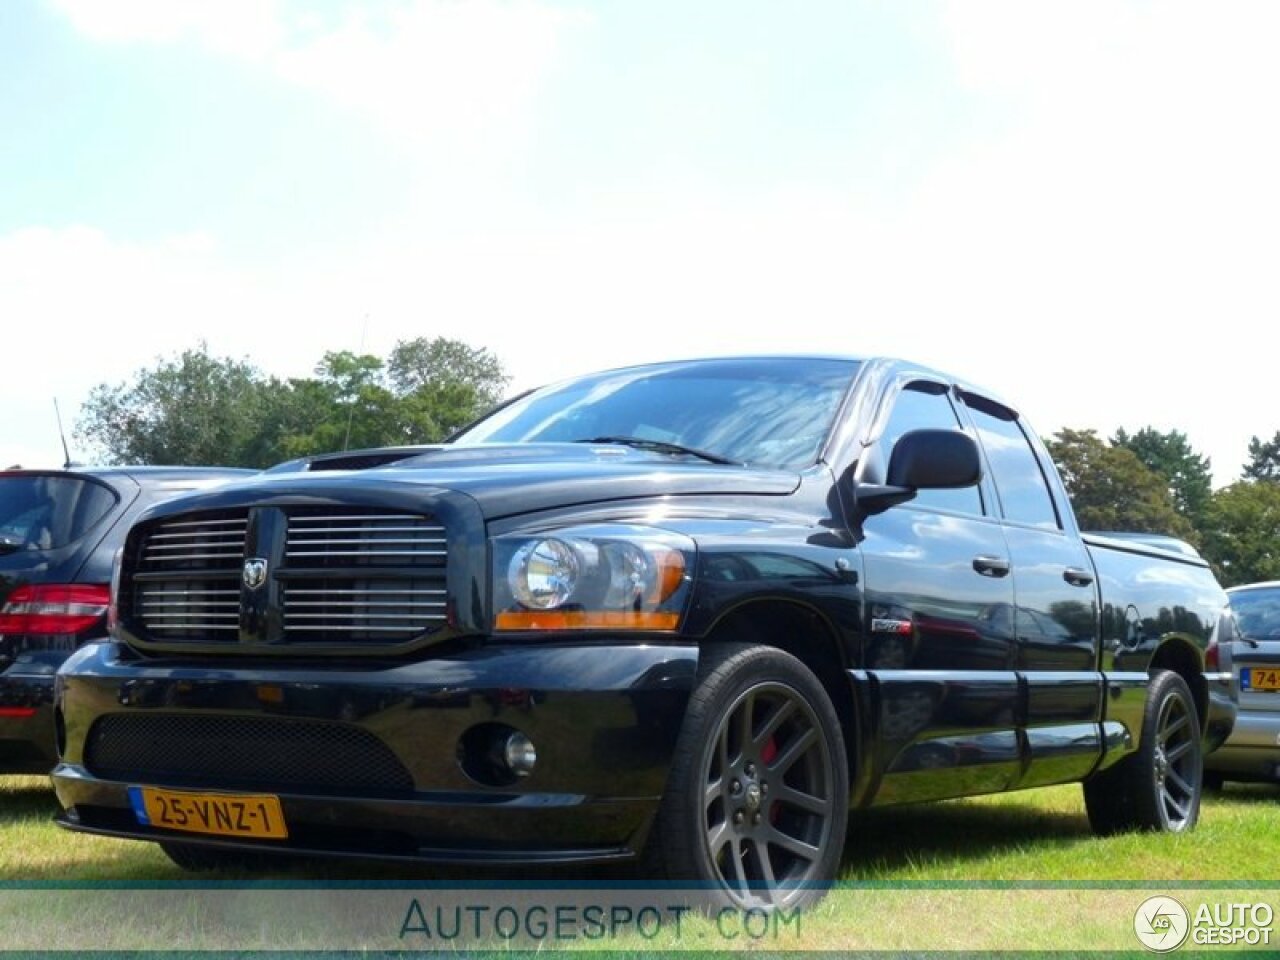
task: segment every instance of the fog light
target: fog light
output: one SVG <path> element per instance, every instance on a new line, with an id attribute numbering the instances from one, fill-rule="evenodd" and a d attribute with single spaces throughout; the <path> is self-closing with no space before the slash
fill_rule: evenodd
<path id="1" fill-rule="evenodd" d="M 529 738 L 519 731 L 515 731 L 506 738 L 503 748 L 503 757 L 507 767 L 518 777 L 527 777 L 532 773 L 537 759 L 536 749 Z"/>
<path id="2" fill-rule="evenodd" d="M 537 753 L 529 737 L 509 724 L 486 722 L 469 727 L 459 739 L 457 749 L 458 763 L 465 774 L 476 783 L 490 787 L 510 787 L 533 773 L 537 758 Z"/>

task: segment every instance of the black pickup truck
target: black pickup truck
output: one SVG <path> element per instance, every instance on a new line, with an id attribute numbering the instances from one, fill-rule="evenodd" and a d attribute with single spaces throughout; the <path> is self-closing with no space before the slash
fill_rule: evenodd
<path id="1" fill-rule="evenodd" d="M 1189 830 L 1199 815 L 1203 752 L 1221 744 L 1235 720 L 1226 682 L 1203 668 L 1227 600 L 1203 561 L 1140 541 L 1081 536 L 1050 457 L 1014 408 L 947 376 L 899 361 L 779 357 L 678 362 L 616 370 L 547 387 L 511 402 L 443 446 L 304 464 L 152 508 L 131 530 L 116 577 L 113 641 L 84 648 L 60 671 L 57 710 L 61 762 L 53 773 L 65 828 L 159 842 L 177 863 L 197 870 L 267 851 L 497 864 L 639 860 L 649 876 L 710 886 L 727 902 L 804 903 L 838 873 L 849 809 L 1080 781 L 1094 829 Z"/>

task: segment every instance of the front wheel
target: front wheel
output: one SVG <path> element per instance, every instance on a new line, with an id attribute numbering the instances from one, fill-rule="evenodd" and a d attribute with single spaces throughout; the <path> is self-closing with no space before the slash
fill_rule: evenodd
<path id="1" fill-rule="evenodd" d="M 697 687 L 692 695 L 673 759 L 650 850 L 663 876 L 711 890 L 716 901 L 735 906 L 800 906 L 817 901 L 834 879 L 841 860 L 847 822 L 848 768 L 840 721 L 825 689 L 812 672 L 793 656 L 768 646 L 734 644 L 709 647 L 703 654 Z"/>
<path id="2" fill-rule="evenodd" d="M 1140 743 L 1136 751 L 1083 785 L 1089 820 L 1096 833 L 1105 835 L 1128 830 L 1182 832 L 1192 829 L 1198 820 L 1202 789 L 1201 733 L 1196 705 L 1184 678 L 1170 671 L 1156 671 L 1147 692 Z"/>

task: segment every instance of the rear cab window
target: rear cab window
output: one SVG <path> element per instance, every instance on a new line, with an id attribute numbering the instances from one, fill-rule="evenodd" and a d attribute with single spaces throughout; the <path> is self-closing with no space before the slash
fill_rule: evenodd
<path id="1" fill-rule="evenodd" d="M 116 493 L 108 486 L 90 478 L 81 476 L 30 474 L 0 474 L 0 555 L 18 552 L 53 550 L 76 542 L 93 529 L 111 510 L 118 501 Z"/>
<path id="2" fill-rule="evenodd" d="M 992 402 L 966 393 L 964 399 L 988 461 L 1004 519 L 1009 521 L 1050 530 L 1061 530 L 1062 524 L 1041 463 L 1020 421 L 1009 411 Z"/>

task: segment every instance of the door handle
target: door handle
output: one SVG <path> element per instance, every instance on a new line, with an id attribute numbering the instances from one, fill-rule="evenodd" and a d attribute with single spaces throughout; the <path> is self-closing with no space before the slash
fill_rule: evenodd
<path id="1" fill-rule="evenodd" d="M 1011 566 L 1007 559 L 991 556 L 982 555 L 974 558 L 972 564 L 975 571 L 981 575 L 996 578 L 1004 577 L 1010 572 Z"/>
<path id="2" fill-rule="evenodd" d="M 1064 570 L 1063 575 L 1064 580 L 1070 585 L 1080 587 L 1087 587 L 1094 583 L 1094 575 L 1089 571 L 1081 568 L 1073 567 L 1069 567 Z"/>

